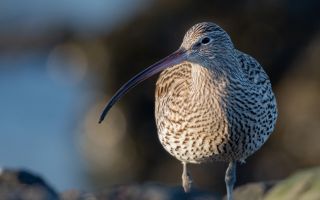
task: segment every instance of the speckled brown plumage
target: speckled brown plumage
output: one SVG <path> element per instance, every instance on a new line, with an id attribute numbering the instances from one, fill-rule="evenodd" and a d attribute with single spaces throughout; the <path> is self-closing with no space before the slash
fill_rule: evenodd
<path id="1" fill-rule="evenodd" d="M 189 29 L 185 35 L 179 50 L 160 61 L 152 65 L 134 77 L 123 86 L 117 92 L 109 102 L 101 116 L 100 123 L 108 111 L 117 100 L 130 89 L 147 78 L 163 70 L 156 84 L 155 100 L 155 115 L 159 138 L 162 145 L 170 154 L 182 162 L 183 166 L 182 181 L 185 191 L 190 191 L 191 181 L 187 167 L 187 163 L 200 163 L 215 160 L 229 162 L 225 177 L 228 200 L 232 199 L 232 192 L 236 177 L 236 165 L 238 161 L 242 162 L 261 147 L 273 131 L 277 117 L 277 111 L 276 102 L 268 76 L 258 62 L 250 56 L 234 48 L 233 44 L 228 34 L 220 27 L 214 23 L 204 22 L 195 25 Z"/>
<path id="2" fill-rule="evenodd" d="M 196 64 L 186 62 L 167 69 L 161 73 L 156 85 L 156 95 L 155 114 L 159 137 L 161 143 L 168 152 L 176 158 L 181 161 L 189 163 L 199 163 L 205 161 L 217 160 L 230 162 L 232 160 L 243 161 L 250 155 L 260 148 L 274 128 L 274 122 L 276 118 L 276 109 L 274 97 L 268 77 L 254 59 L 243 53 L 237 51 L 239 62 L 241 69 L 244 73 L 247 82 L 244 87 L 240 81 L 231 79 L 227 76 L 223 78 L 221 76 L 217 77 L 208 69 Z"/>
<path id="3" fill-rule="evenodd" d="M 166 69 L 161 74 L 156 85 L 155 115 L 159 138 L 163 146 L 169 153 L 182 162 L 185 168 L 186 163 L 198 163 L 215 160 L 235 163 L 238 161 L 242 162 L 262 146 L 268 138 L 274 128 L 277 115 L 276 103 L 269 79 L 260 64 L 252 57 L 234 48 L 229 36 L 217 25 L 210 23 L 200 23 L 191 28 L 184 37 L 182 48 L 191 49 L 199 45 L 198 41 L 205 37 L 211 37 L 212 41 L 211 47 L 198 50 L 198 57 L 189 60 Z M 184 187 L 187 192 L 191 184 L 189 178 L 183 176 Z M 228 192 L 229 199 L 232 193 Z"/>

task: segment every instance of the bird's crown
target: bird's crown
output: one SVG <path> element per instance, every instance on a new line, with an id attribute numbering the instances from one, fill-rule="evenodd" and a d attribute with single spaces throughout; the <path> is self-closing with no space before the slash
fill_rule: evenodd
<path id="1" fill-rule="evenodd" d="M 195 25 L 190 28 L 186 33 L 183 40 L 182 47 L 189 49 L 196 43 L 200 40 L 205 38 L 206 37 L 212 40 L 218 41 L 219 43 L 222 42 L 230 43 L 231 45 L 231 40 L 227 33 L 219 26 L 217 24 L 210 22 L 203 22 Z"/>

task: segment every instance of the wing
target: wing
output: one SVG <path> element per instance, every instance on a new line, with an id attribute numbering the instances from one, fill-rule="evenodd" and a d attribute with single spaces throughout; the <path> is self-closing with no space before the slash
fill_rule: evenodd
<path id="1" fill-rule="evenodd" d="M 269 77 L 268 76 L 262 67 L 254 58 L 249 55 L 242 52 L 238 50 L 236 50 L 238 57 L 239 62 L 242 69 L 246 75 L 248 79 L 258 85 L 269 85 L 270 83 Z"/>

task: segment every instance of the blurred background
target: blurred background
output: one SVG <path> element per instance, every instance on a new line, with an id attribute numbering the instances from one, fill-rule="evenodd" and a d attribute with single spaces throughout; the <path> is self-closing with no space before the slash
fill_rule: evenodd
<path id="1" fill-rule="evenodd" d="M 237 48 L 255 57 L 264 67 L 271 79 L 278 100 L 279 116 L 276 130 L 264 147 L 248 159 L 246 164 L 238 167 L 238 185 L 253 181 L 276 180 L 286 177 L 298 169 L 320 165 L 320 28 L 320 0 L 301 1 L 297 0 L 290 0 L 200 1 L 182 0 L 178 1 L 164 0 L 59 0 L 54 1 L 32 0 L 1 0 L 0 5 L 0 165 L 4 167 L 25 168 L 35 171 L 42 175 L 56 188 L 61 191 L 72 188 L 96 190 L 112 185 L 124 183 L 159 182 L 169 185 L 180 185 L 182 165 L 163 149 L 158 140 L 154 118 L 154 93 L 156 77 L 146 81 L 130 92 L 114 107 L 101 125 L 97 124 L 100 113 L 108 99 L 126 81 L 141 70 L 177 49 L 181 42 L 185 31 L 197 22 L 212 21 L 223 27 L 230 35 Z M 208 191 L 224 192 L 224 174 L 227 164 L 215 162 L 210 164 L 190 166 L 195 186 Z"/>

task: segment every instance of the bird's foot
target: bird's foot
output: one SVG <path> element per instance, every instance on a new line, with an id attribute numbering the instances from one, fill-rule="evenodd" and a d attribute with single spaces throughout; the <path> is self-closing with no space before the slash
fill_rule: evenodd
<path id="1" fill-rule="evenodd" d="M 186 163 L 183 163 L 183 167 L 182 180 L 182 185 L 183 187 L 185 192 L 189 192 L 191 188 L 192 182 L 191 176 L 190 175 L 187 169 Z"/>
<path id="2" fill-rule="evenodd" d="M 233 191 L 234 185 L 236 181 L 236 161 L 231 161 L 226 171 L 225 178 L 227 193 L 227 200 L 233 200 Z"/>
<path id="3" fill-rule="evenodd" d="M 191 176 L 187 173 L 188 174 L 183 174 L 182 177 L 182 184 L 185 192 L 189 192 L 191 188 L 192 182 Z"/>

